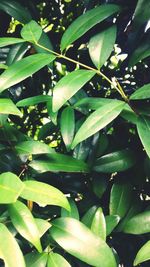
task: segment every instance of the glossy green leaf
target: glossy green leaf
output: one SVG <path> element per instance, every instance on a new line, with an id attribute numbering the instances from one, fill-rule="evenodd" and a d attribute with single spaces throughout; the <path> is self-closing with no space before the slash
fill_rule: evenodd
<path id="1" fill-rule="evenodd" d="M 150 44 L 149 46 L 150 39 L 150 35 L 148 32 L 147 34 L 147 38 L 144 39 L 143 42 L 141 42 L 137 48 L 137 49 L 134 50 L 133 53 L 130 58 L 129 63 L 129 67 L 133 67 L 135 65 L 140 61 L 144 59 L 145 59 L 150 56 Z"/>
<path id="2" fill-rule="evenodd" d="M 70 211 L 65 210 L 67 209 L 62 208 L 61 211 L 61 217 L 69 217 L 74 218 L 78 220 L 79 220 L 79 214 L 78 209 L 76 203 L 73 199 L 69 198 L 68 200 L 70 205 Z"/>
<path id="3" fill-rule="evenodd" d="M 104 240 L 106 240 L 106 223 L 105 218 L 103 213 L 102 208 L 98 208 L 95 213 L 93 217 L 92 224 L 91 223 L 91 228 L 92 232 L 96 234 L 96 236 L 97 236 L 103 239 Z"/>
<path id="4" fill-rule="evenodd" d="M 32 215 L 32 214 L 25 204 L 19 201 L 15 202 L 17 203 L 11 204 L 10 204 L 8 209 L 11 220 L 15 228 L 16 228 L 20 235 L 21 235 L 30 242 L 34 245 L 39 252 L 42 252 L 42 248 L 41 245 L 39 232 L 34 218 Z"/>
<path id="5" fill-rule="evenodd" d="M 44 156 L 34 160 L 28 165 L 39 172 L 43 172 L 52 171 L 56 172 L 60 171 L 67 172 L 89 172 L 89 168 L 87 164 L 81 160 L 78 160 L 70 156 L 57 153 L 57 154 L 48 154 Z"/>
<path id="6" fill-rule="evenodd" d="M 10 114 L 19 116 L 23 117 L 21 116 L 23 115 L 13 102 L 11 99 L 7 98 L 0 98 L 0 114 Z"/>
<path id="7" fill-rule="evenodd" d="M 101 198 L 107 187 L 108 183 L 107 179 L 103 176 L 97 177 L 99 176 L 95 176 L 92 181 L 92 189 L 95 194 L 98 198 Z"/>
<path id="8" fill-rule="evenodd" d="M 99 108 L 90 115 L 82 125 L 79 130 L 76 134 L 71 147 L 72 147 L 72 149 L 79 143 L 89 137 L 102 129 L 107 125 L 119 115 L 123 108 L 124 104 L 124 103 L 119 101 L 114 103 L 111 103 L 107 104 Z"/>
<path id="9" fill-rule="evenodd" d="M 12 46 L 9 50 L 9 52 L 6 60 L 6 64 L 9 66 L 16 62 L 17 61 L 21 60 L 26 53 L 29 49 L 29 46 L 27 42 L 23 42 L 25 43 L 19 43 Z"/>
<path id="10" fill-rule="evenodd" d="M 128 221 L 123 230 L 123 232 L 131 234 L 140 234 L 149 233 L 150 231 L 150 211 L 145 211 L 143 212 L 138 214 L 133 217 Z"/>
<path id="11" fill-rule="evenodd" d="M 52 96 L 49 100 L 48 102 L 47 100 L 47 110 L 48 114 L 50 117 L 50 118 L 54 125 L 57 125 L 57 120 L 58 112 L 53 112 L 52 105 Z"/>
<path id="12" fill-rule="evenodd" d="M 41 27 L 36 21 L 32 20 L 27 24 L 25 25 L 24 26 L 21 31 L 21 35 L 24 40 L 31 42 L 37 43 L 39 40 L 42 34 L 42 29 Z"/>
<path id="13" fill-rule="evenodd" d="M 130 184 L 127 184 L 115 183 L 112 187 L 111 191 L 109 207 L 110 215 L 117 215 L 121 218 L 123 218 L 126 214 L 129 209 L 132 202 L 132 188 Z"/>
<path id="14" fill-rule="evenodd" d="M 31 181 L 26 181 L 24 182 L 25 186 L 20 196 L 25 199 L 33 201 L 41 205 L 41 206 L 50 205 L 56 205 L 62 207 L 63 207 L 68 210 L 70 210 L 70 207 L 67 199 L 63 193 L 61 191 L 54 187 L 45 183 L 40 182 L 36 181 L 33 181 L 29 180 Z"/>
<path id="15" fill-rule="evenodd" d="M 61 134 L 66 147 L 69 152 L 70 148 L 74 135 L 75 127 L 75 119 L 74 110 L 70 107 L 68 107 L 64 109 L 61 115 L 61 119 L 60 124 Z"/>
<path id="16" fill-rule="evenodd" d="M 0 3 L 0 9 L 4 11 L 12 17 L 19 21 L 23 23 L 28 23 L 32 18 L 30 14 L 28 9 L 19 4 L 18 1 L 10 0 L 1 0 Z"/>
<path id="17" fill-rule="evenodd" d="M 59 110 L 67 101 L 68 100 L 90 80 L 95 74 L 95 72 L 94 71 L 82 70 L 77 70 L 70 73 L 64 77 L 58 82 L 54 88 L 53 95 L 53 111 L 55 112 Z"/>
<path id="18" fill-rule="evenodd" d="M 140 139 L 146 152 L 149 157 L 150 157 L 150 118 L 145 116 L 141 116 L 141 118 L 140 116 L 137 122 L 137 128 Z"/>
<path id="19" fill-rule="evenodd" d="M 99 33 L 90 39 L 89 46 L 89 53 L 92 60 L 95 66 L 99 69 L 100 69 L 109 57 L 113 49 L 115 43 L 116 37 L 116 31 L 117 29 L 115 25 L 113 25 L 113 26 Z"/>
<path id="20" fill-rule="evenodd" d="M 35 220 L 39 233 L 40 238 L 44 235 L 51 226 L 51 224 L 46 220 L 38 218 L 35 219 Z"/>
<path id="21" fill-rule="evenodd" d="M 16 105 L 19 107 L 33 106 L 38 104 L 41 103 L 46 102 L 51 100 L 51 96 L 47 95 L 40 95 L 36 96 L 23 99 L 19 101 L 18 101 Z"/>
<path id="22" fill-rule="evenodd" d="M 138 123 L 137 122 L 138 116 L 137 115 L 131 108 L 127 103 L 124 107 L 124 108 L 120 115 L 122 117 L 126 120 L 134 124 Z"/>
<path id="23" fill-rule="evenodd" d="M 16 202 L 17 199 L 21 193 L 24 187 L 24 185 L 18 177 L 14 174 L 10 172 L 5 172 L 0 175 L 0 203 L 6 204 Z"/>
<path id="24" fill-rule="evenodd" d="M 120 220 L 120 217 L 117 215 L 109 215 L 105 217 L 106 225 L 106 236 L 110 235 L 111 233 L 118 224 Z"/>
<path id="25" fill-rule="evenodd" d="M 136 90 L 130 97 L 131 100 L 142 99 L 146 99 L 150 98 L 150 83 L 148 84 L 147 84 Z"/>
<path id="26" fill-rule="evenodd" d="M 19 43 L 25 42 L 26 41 L 20 38 L 6 37 L 1 37 L 0 40 L 0 47 L 4 47 L 9 45 L 13 45 Z"/>
<path id="27" fill-rule="evenodd" d="M 51 235 L 58 244 L 69 253 L 74 256 L 90 265 L 93 265 L 99 267 L 117 267 L 116 262 L 113 254 L 111 250 L 103 240 L 95 235 L 94 233 L 83 224 L 77 220 L 72 218 L 60 218 L 53 221 L 52 226 L 50 230 Z"/>
<path id="28" fill-rule="evenodd" d="M 80 111 L 84 113 L 85 113 L 85 110 L 89 111 L 90 110 L 95 110 L 101 107 L 106 104 L 109 104 L 107 103 L 118 101 L 114 99 L 101 98 L 95 97 L 85 97 L 80 99 L 74 104 L 74 108 L 75 108 Z"/>
<path id="29" fill-rule="evenodd" d="M 8 66 L 2 63 L 0 63 L 0 69 L 2 69 L 6 70 L 8 67 Z"/>
<path id="30" fill-rule="evenodd" d="M 48 265 L 46 265 L 48 258 L 48 253 L 44 253 L 32 252 L 33 253 L 29 253 L 25 255 L 25 259 L 26 267 L 45 267 Z"/>
<path id="31" fill-rule="evenodd" d="M 38 54 L 29 56 L 19 61 L 14 63 L 5 71 L 4 71 L 0 77 L 0 92 L 24 80 L 51 62 L 55 59 L 55 56 L 46 54 L 42 53 L 44 54 Z"/>
<path id="32" fill-rule="evenodd" d="M 137 265 L 148 260 L 150 260 L 150 241 L 147 242 L 142 246 L 138 252 L 134 261 L 134 266 L 138 266 Z"/>
<path id="33" fill-rule="evenodd" d="M 22 267 L 26 267 L 25 264 L 23 256 L 19 246 L 12 234 L 9 232 L 7 228 L 4 224 L 0 223 L 0 258 L 4 260 L 5 264 L 5 266 L 11 267 L 15 267 L 17 266 Z"/>
<path id="34" fill-rule="evenodd" d="M 115 13 L 120 11 L 122 9 L 117 5 L 108 4 L 106 5 L 100 5 L 100 6 L 90 10 L 85 13 L 79 17 L 75 20 L 73 22 L 68 28 L 65 32 L 62 38 L 61 43 L 61 50 L 63 51 L 66 47 L 72 43 L 80 37 L 90 29 L 98 23 L 99 23 Z M 90 24 L 89 22 L 90 20 Z"/>
<path id="35" fill-rule="evenodd" d="M 87 211 L 84 215 L 81 220 L 83 224 L 84 224 L 89 228 L 91 228 L 92 221 L 97 209 L 97 208 L 96 204 L 95 206 L 93 206 L 88 210 Z"/>
<path id="36" fill-rule="evenodd" d="M 128 149 L 123 149 L 125 150 L 122 150 L 110 153 L 103 156 L 97 159 L 95 162 L 93 169 L 98 172 L 108 173 L 119 172 L 127 170 L 133 166 L 135 165 L 136 159 L 135 161 L 135 156 L 132 151 Z"/>
<path id="37" fill-rule="evenodd" d="M 33 141 L 35 140 L 31 141 L 25 141 L 17 144 L 15 147 L 18 153 L 21 154 L 27 155 L 32 154 L 34 155 L 39 154 L 51 153 L 55 153 L 55 149 L 54 151 L 52 148 L 45 144 L 41 142 L 37 141 Z"/>
<path id="38" fill-rule="evenodd" d="M 146 0 L 138 0 L 134 14 L 134 27 L 138 26 L 139 25 L 144 24 L 147 20 L 148 22 L 150 15 L 149 17 L 150 2 Z"/>
<path id="39" fill-rule="evenodd" d="M 38 39 L 38 44 L 39 44 L 44 47 L 48 49 L 53 50 L 53 46 L 50 40 L 48 35 L 43 31 L 41 36 L 39 40 Z M 47 53 L 49 54 L 50 52 L 45 50 L 45 49 L 42 48 L 36 45 L 34 45 L 35 50 L 39 53 Z"/>
<path id="40" fill-rule="evenodd" d="M 59 266 L 64 267 L 71 267 L 71 265 L 67 262 L 65 258 L 59 254 L 51 252 L 49 255 L 47 265 L 47 267 L 55 267 Z"/>

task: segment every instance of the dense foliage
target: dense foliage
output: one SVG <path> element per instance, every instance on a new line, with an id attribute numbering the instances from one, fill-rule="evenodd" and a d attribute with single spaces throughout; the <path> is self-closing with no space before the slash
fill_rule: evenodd
<path id="1" fill-rule="evenodd" d="M 149 104 L 150 96 L 150 39 L 149 20 L 150 0 L 96 0 L 92 1 L 88 0 L 58 0 L 46 1 L 0 0 L 1 30 L 0 49 L 0 186 L 0 266 L 15 267 L 52 267 L 56 266 L 67 267 L 83 267 L 87 266 L 106 267 L 129 267 L 136 266 L 149 267 L 150 257 L 150 242 L 149 238 L 150 228 L 150 108 Z"/>

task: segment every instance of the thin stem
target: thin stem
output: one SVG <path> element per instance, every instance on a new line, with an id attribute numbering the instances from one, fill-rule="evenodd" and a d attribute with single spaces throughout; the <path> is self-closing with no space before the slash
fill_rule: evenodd
<path id="1" fill-rule="evenodd" d="M 54 51 L 43 46 L 36 42 L 35 44 L 39 47 L 55 55 L 60 58 L 62 58 L 73 63 L 85 68 L 89 70 L 93 71 L 100 76 L 102 76 L 109 84 L 115 88 L 125 101 L 125 102 L 129 103 L 129 100 L 127 96 L 124 92 L 121 86 L 117 80 L 116 78 L 116 81 L 117 85 L 115 85 L 113 81 L 112 81 L 104 74 L 99 70 L 98 70 L 87 65 L 70 58 L 62 54 L 60 54 Z"/>

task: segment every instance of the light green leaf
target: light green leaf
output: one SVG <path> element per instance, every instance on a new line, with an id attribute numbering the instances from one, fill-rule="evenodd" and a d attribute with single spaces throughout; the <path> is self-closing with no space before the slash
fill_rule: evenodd
<path id="1" fill-rule="evenodd" d="M 99 23 L 115 13 L 120 11 L 121 9 L 118 5 L 108 4 L 106 5 L 100 5 L 100 6 L 88 11 L 84 14 L 79 17 L 75 20 L 73 22 L 68 28 L 63 35 L 62 39 L 61 40 L 61 50 L 63 51 L 66 47 L 72 43 L 80 37 L 90 29 L 98 23 Z"/>
<path id="2" fill-rule="evenodd" d="M 96 236 L 100 237 L 101 238 L 105 241 L 106 239 L 106 223 L 105 218 L 103 213 L 102 208 L 98 208 L 95 213 L 93 217 L 93 218 L 92 222 L 91 227 L 92 232 L 96 234 Z"/>
<path id="3" fill-rule="evenodd" d="M 5 266 L 11 267 L 15 267 L 17 266 L 22 267 L 26 267 L 25 264 L 23 256 L 19 246 L 12 234 L 9 232 L 7 228 L 4 224 L 0 223 L 0 258 L 4 260 L 5 264 Z"/>
<path id="4" fill-rule="evenodd" d="M 25 204 L 19 201 L 15 202 L 17 203 L 11 204 L 10 204 L 8 209 L 11 220 L 15 228 L 16 228 L 20 235 L 21 235 L 30 242 L 34 245 L 39 252 L 42 252 L 42 248 L 41 245 L 39 232 L 34 218 L 32 215 L 32 214 Z"/>
<path id="5" fill-rule="evenodd" d="M 42 29 L 41 27 L 36 21 L 32 20 L 22 28 L 21 33 L 22 38 L 27 41 L 37 43 L 39 40 L 42 34 Z"/>
<path id="6" fill-rule="evenodd" d="M 51 224 L 46 220 L 38 218 L 35 219 L 35 220 L 39 233 L 40 239 L 42 237 L 51 226 Z"/>
<path id="7" fill-rule="evenodd" d="M 19 4 L 17 1 L 11 0 L 1 0 L 0 3 L 0 9 L 4 11 L 12 17 L 19 21 L 23 23 L 28 23 L 32 18 L 30 14 L 28 9 Z"/>
<path id="8" fill-rule="evenodd" d="M 53 104 L 52 104 L 54 113 L 55 112 L 58 111 L 67 101 L 68 100 L 79 90 L 95 75 L 95 72 L 86 70 L 77 70 L 70 73 L 59 81 L 54 88 L 53 95 Z"/>
<path id="9" fill-rule="evenodd" d="M 2 63 L 0 63 L 0 69 L 2 69 L 6 70 L 8 67 L 8 66 Z"/>
<path id="10" fill-rule="evenodd" d="M 32 161 L 31 162 L 29 165 L 30 166 L 34 169 L 41 173 L 43 172 L 52 171 L 56 172 L 60 171 L 67 172 L 89 172 L 89 168 L 87 164 L 81 160 L 78 160 L 70 156 L 57 153 L 53 154 L 48 154 L 42 157 L 36 159 Z"/>
<path id="11" fill-rule="evenodd" d="M 89 53 L 92 60 L 95 66 L 99 69 L 100 69 L 109 57 L 113 49 L 115 43 L 116 37 L 116 33 L 117 29 L 115 25 L 113 25 L 113 26 L 99 33 L 90 39 L 89 46 Z"/>
<path id="12" fill-rule="evenodd" d="M 83 224 L 77 220 L 72 218 L 60 218 L 55 220 L 54 220 L 50 229 L 50 233 L 54 240 L 69 253 L 74 256 L 90 265 L 98 267 L 117 267 L 116 262 L 113 254 L 111 250 L 103 240 L 95 235 L 95 234 Z"/>
<path id="13" fill-rule="evenodd" d="M 97 159 L 95 162 L 93 169 L 98 172 L 108 173 L 119 172 L 124 171 L 134 166 L 136 161 L 135 156 L 132 151 L 128 149 L 124 149 L 124 150 L 113 152 L 105 155 Z"/>
<path id="14" fill-rule="evenodd" d="M 14 63 L 5 71 L 4 71 L 0 77 L 0 92 L 1 92 L 10 87 L 24 80 L 51 62 L 55 59 L 55 56 L 46 54 L 42 53 L 44 54 L 38 54 L 29 56 L 19 61 Z"/>
<path id="15" fill-rule="evenodd" d="M 117 215 L 121 218 L 123 218 L 126 214 L 129 209 L 132 202 L 132 188 L 130 184 L 125 184 L 115 183 L 112 187 L 111 191 L 109 207 L 110 213 L 110 215 Z"/>
<path id="16" fill-rule="evenodd" d="M 61 114 L 60 126 L 61 132 L 62 137 L 66 147 L 69 152 L 70 148 L 74 135 L 75 127 L 75 119 L 74 110 L 70 107 L 66 107 L 68 108 L 65 108 Z"/>
<path id="17" fill-rule="evenodd" d="M 22 115 L 23 115 L 20 111 L 12 101 L 11 99 L 7 98 L 0 98 L 0 114 L 9 114 L 16 115 L 22 117 Z"/>
<path id="18" fill-rule="evenodd" d="M 120 219 L 121 218 L 117 215 L 109 215 L 105 217 L 106 223 L 106 236 L 110 235 L 111 233 L 117 225 L 119 223 Z"/>
<path id="19" fill-rule="evenodd" d="M 123 232 L 131 234 L 142 234 L 149 233 L 150 231 L 150 211 L 145 211 L 143 212 L 138 214 L 131 218 L 126 224 L 123 230 Z"/>
<path id="20" fill-rule="evenodd" d="M 82 125 L 79 130 L 75 136 L 75 137 L 72 144 L 72 149 L 79 143 L 102 129 L 118 116 L 122 110 L 125 104 L 125 103 L 121 101 L 116 101 L 118 102 L 111 102 L 99 108 L 90 115 Z"/>
<path id="21" fill-rule="evenodd" d="M 48 253 L 44 253 L 32 252 L 33 253 L 29 253 L 25 255 L 25 259 L 26 267 L 45 267 L 48 265 L 46 265 L 48 258 Z"/>
<path id="22" fill-rule="evenodd" d="M 148 84 L 147 84 L 136 90 L 130 97 L 131 100 L 142 99 L 146 99 L 150 98 L 150 83 Z"/>
<path id="23" fill-rule="evenodd" d="M 148 260 L 150 260 L 150 241 L 147 241 L 149 242 L 145 242 L 147 243 L 143 245 L 138 252 L 134 261 L 134 266 L 138 266 L 137 265 Z"/>
<path id="24" fill-rule="evenodd" d="M 48 114 L 50 117 L 50 118 L 54 125 L 57 125 L 57 118 L 58 112 L 53 112 L 52 105 L 52 96 L 51 99 L 50 98 L 48 102 L 47 100 L 47 110 Z"/>
<path id="25" fill-rule="evenodd" d="M 83 224 L 84 224 L 89 228 L 91 228 L 92 221 L 98 207 L 96 206 L 97 205 L 93 206 L 88 210 L 87 211 L 84 215 L 81 220 Z"/>
<path id="26" fill-rule="evenodd" d="M 70 211 L 65 210 L 67 209 L 62 208 L 61 211 L 61 217 L 69 217 L 74 218 L 78 220 L 79 220 L 79 214 L 78 209 L 76 203 L 73 199 L 69 198 L 68 201 L 70 205 Z"/>
<path id="27" fill-rule="evenodd" d="M 1 37 L 0 40 L 0 47 L 4 47 L 9 45 L 13 45 L 19 43 L 25 42 L 26 41 L 20 38 L 6 37 Z"/>
<path id="28" fill-rule="evenodd" d="M 37 96 L 31 97 L 23 99 L 17 102 L 17 107 L 21 107 L 32 106 L 36 105 L 40 103 L 47 102 L 51 100 L 51 96 L 47 95 L 39 95 Z"/>
<path id="29" fill-rule="evenodd" d="M 18 177 L 14 174 L 10 172 L 5 172 L 0 175 L 0 203 L 6 204 L 16 202 L 17 199 L 21 193 L 24 187 L 24 185 Z"/>
<path id="30" fill-rule="evenodd" d="M 57 266 L 64 267 L 71 267 L 71 266 L 66 260 L 64 257 L 56 253 L 51 252 L 49 255 L 48 260 L 47 267 L 59 267 Z"/>
<path id="31" fill-rule="evenodd" d="M 150 157 L 150 118 L 145 116 L 141 117 L 140 116 L 137 122 L 137 128 L 140 139 L 148 156 Z"/>
<path id="32" fill-rule="evenodd" d="M 54 151 L 52 148 L 45 144 L 41 142 L 37 141 L 23 141 L 25 142 L 18 143 L 15 147 L 18 153 L 21 154 L 27 155 L 32 154 L 32 155 L 49 153 L 55 153 L 55 149 Z"/>
<path id="33" fill-rule="evenodd" d="M 61 191 L 54 187 L 45 183 L 40 182 L 36 181 L 33 181 L 29 180 L 31 181 L 26 181 L 24 182 L 25 186 L 20 196 L 25 199 L 33 201 L 43 206 L 48 205 L 56 205 L 62 207 L 63 207 L 68 210 L 70 210 L 70 207 L 67 199 L 63 193 Z"/>

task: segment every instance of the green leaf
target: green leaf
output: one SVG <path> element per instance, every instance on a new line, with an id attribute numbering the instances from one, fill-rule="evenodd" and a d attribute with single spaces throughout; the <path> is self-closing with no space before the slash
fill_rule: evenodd
<path id="1" fill-rule="evenodd" d="M 69 198 L 68 200 L 70 205 L 70 211 L 65 210 L 67 209 L 62 208 L 61 211 L 61 217 L 69 217 L 74 218 L 78 220 L 79 220 L 79 214 L 78 209 L 76 203 L 73 199 Z"/>
<path id="2" fill-rule="evenodd" d="M 13 45 L 19 43 L 25 42 L 26 41 L 20 38 L 6 37 L 1 37 L 0 40 L 0 47 L 4 47 L 9 45 Z"/>
<path id="3" fill-rule="evenodd" d="M 82 218 L 82 220 L 81 220 L 83 224 L 84 224 L 89 228 L 91 228 L 92 221 L 97 209 L 97 206 L 93 206 L 88 210 L 87 211 Z"/>
<path id="4" fill-rule="evenodd" d="M 79 17 L 75 20 L 73 22 L 68 28 L 63 35 L 62 39 L 61 40 L 61 49 L 62 51 L 69 45 L 75 41 L 84 34 L 90 29 L 98 23 L 99 23 L 104 20 L 108 17 L 121 10 L 119 6 L 118 5 L 108 4 L 106 5 L 100 5 L 100 6 L 88 11 L 84 14 Z M 89 22 L 90 20 L 90 24 Z"/>
<path id="5" fill-rule="evenodd" d="M 45 183 L 40 182 L 36 181 L 33 181 L 29 180 L 31 181 L 26 181 L 24 182 L 25 186 L 20 196 L 25 199 L 36 202 L 37 203 L 43 206 L 48 205 L 56 205 L 62 207 L 63 207 L 68 210 L 70 210 L 70 207 L 67 199 L 63 193 L 61 191 L 54 187 Z"/>
<path id="6" fill-rule="evenodd" d="M 89 137 L 102 129 L 118 116 L 122 110 L 124 106 L 124 102 L 118 101 L 116 102 L 111 102 L 99 108 L 90 115 L 82 125 L 79 130 L 76 134 L 71 147 L 72 147 L 72 149 L 79 143 Z"/>
<path id="7" fill-rule="evenodd" d="M 50 50 L 53 50 L 53 46 L 47 34 L 43 31 L 42 30 L 42 34 L 39 40 L 38 39 L 38 44 L 39 44 L 44 47 Z M 47 53 L 49 54 L 50 52 L 45 50 L 45 49 L 42 48 L 36 45 L 34 45 L 35 50 L 39 53 Z"/>
<path id="8" fill-rule="evenodd" d="M 92 221 L 91 228 L 92 232 L 96 234 L 96 236 L 100 237 L 101 238 L 105 241 L 106 239 L 106 223 L 105 218 L 103 213 L 102 208 L 98 208 L 95 213 Z"/>
<path id="9" fill-rule="evenodd" d="M 147 20 L 148 22 L 150 15 L 149 17 L 150 2 L 146 0 L 138 0 L 134 14 L 134 27 L 136 27 L 136 26 L 144 24 Z"/>
<path id="10" fill-rule="evenodd" d="M 134 124 L 136 124 L 138 117 L 137 115 L 131 108 L 127 103 L 124 107 L 124 108 L 120 115 L 122 117 L 126 120 Z"/>
<path id="11" fill-rule="evenodd" d="M 92 189 L 96 196 L 101 199 L 101 198 L 107 187 L 108 183 L 107 179 L 105 177 L 101 176 L 99 177 L 95 176 L 92 181 Z"/>
<path id="12" fill-rule="evenodd" d="M 105 217 L 106 225 L 106 236 L 110 235 L 111 233 L 118 224 L 120 220 L 120 217 L 117 215 L 109 215 Z"/>
<path id="13" fill-rule="evenodd" d="M 110 153 L 103 156 L 97 159 L 95 162 L 93 169 L 98 172 L 109 173 L 117 172 L 121 172 L 127 170 L 133 166 L 134 166 L 135 162 L 136 162 L 135 157 L 132 151 L 128 149 L 123 149 L 125 150 L 122 150 Z"/>
<path id="14" fill-rule="evenodd" d="M 44 253 L 32 252 L 33 253 L 29 253 L 25 255 L 25 259 L 26 267 L 45 267 L 48 265 L 46 265 L 48 258 L 48 253 Z"/>
<path id="15" fill-rule="evenodd" d="M 115 43 L 116 37 L 117 29 L 115 25 L 113 25 L 113 26 L 97 34 L 93 37 L 90 39 L 89 46 L 89 53 L 92 60 L 95 66 L 99 69 L 100 69 L 109 57 L 113 49 Z"/>
<path id="16" fill-rule="evenodd" d="M 11 220 L 14 226 L 17 230 L 21 236 L 22 236 L 34 245 L 39 252 L 42 252 L 42 250 L 39 233 L 35 220 L 30 211 L 27 207 L 26 205 L 19 201 L 15 202 L 17 203 L 11 204 L 10 204 L 8 209 Z"/>
<path id="17" fill-rule="evenodd" d="M 0 114 L 9 114 L 16 115 L 22 117 L 22 115 L 23 115 L 20 111 L 12 101 L 11 99 L 7 98 L 0 98 Z"/>
<path id="18" fill-rule="evenodd" d="M 1 92 L 10 87 L 24 80 L 51 62 L 55 59 L 55 56 L 46 54 L 42 53 L 44 54 L 38 54 L 29 56 L 19 61 L 14 63 L 5 71 L 4 71 L 0 77 L 0 92 Z"/>
<path id="19" fill-rule="evenodd" d="M 32 20 L 22 28 L 21 33 L 22 38 L 27 41 L 37 43 L 39 40 L 42 34 L 42 29 L 41 27 L 36 21 Z"/>
<path id="20" fill-rule="evenodd" d="M 74 104 L 74 108 L 78 109 L 79 111 L 84 109 L 91 110 L 95 110 L 111 102 L 111 103 L 113 102 L 115 103 L 119 100 L 105 98 L 91 97 L 85 97 L 79 100 Z"/>
<path id="21" fill-rule="evenodd" d="M 30 14 L 28 9 L 19 4 L 17 1 L 9 0 L 1 0 L 0 3 L 0 9 L 4 11 L 12 17 L 19 21 L 23 23 L 28 23 L 32 18 Z"/>
<path id="22" fill-rule="evenodd" d="M 150 33 L 147 33 L 147 38 L 145 38 L 133 52 L 130 58 L 129 63 L 129 67 L 133 67 L 135 65 L 140 61 L 150 56 Z"/>
<path id="23" fill-rule="evenodd" d="M 67 101 L 68 100 L 90 80 L 95 74 L 95 72 L 94 71 L 82 70 L 77 70 L 70 73 L 64 77 L 58 82 L 54 88 L 53 95 L 53 112 L 55 112 L 59 110 Z"/>
<path id="24" fill-rule="evenodd" d="M 134 261 L 134 266 L 138 266 L 137 265 L 148 260 L 150 260 L 150 241 L 147 242 L 142 246 L 138 252 Z"/>
<path id="25" fill-rule="evenodd" d="M 125 226 L 123 230 L 123 232 L 131 234 L 142 234 L 149 233 L 150 231 L 150 211 L 147 211 L 140 213 L 136 215 L 129 220 Z"/>
<path id="26" fill-rule="evenodd" d="M 140 116 L 137 122 L 137 130 L 141 141 L 148 156 L 149 158 L 150 156 L 150 118 L 145 116 L 141 116 L 141 118 Z"/>
<path id="27" fill-rule="evenodd" d="M 147 84 L 136 90 L 130 97 L 131 100 L 142 99 L 146 99 L 150 98 L 150 83 L 148 84 Z"/>
<path id="28" fill-rule="evenodd" d="M 47 267 L 55 267 L 59 266 L 64 267 L 71 267 L 71 266 L 66 260 L 64 257 L 56 253 L 51 252 L 48 257 L 48 260 Z"/>
<path id="29" fill-rule="evenodd" d="M 47 95 L 40 95 L 36 96 L 23 99 L 19 101 L 18 101 L 16 105 L 19 107 L 33 106 L 38 104 L 40 103 L 47 102 L 51 100 L 51 96 Z"/>
<path id="30" fill-rule="evenodd" d="M 91 230 L 87 228 L 87 227 L 77 220 L 72 218 L 60 218 L 53 221 L 52 226 L 50 230 L 50 233 L 54 240 L 64 249 L 69 253 L 74 256 L 90 265 L 100 267 L 117 267 L 116 262 L 113 254 L 111 250 L 103 240 L 95 235 Z"/>
<path id="31" fill-rule="evenodd" d="M 48 114 L 50 117 L 50 118 L 54 125 L 57 125 L 57 120 L 58 112 L 53 112 L 52 105 L 52 96 L 51 99 L 50 98 L 48 102 L 47 100 L 47 108 Z"/>
<path id="32" fill-rule="evenodd" d="M 110 213 L 110 215 L 117 215 L 121 218 L 123 218 L 126 214 L 129 209 L 132 202 L 132 188 L 130 184 L 127 184 L 115 183 L 112 187 L 111 191 L 109 207 Z"/>
<path id="33" fill-rule="evenodd" d="M 52 171 L 56 172 L 60 171 L 67 172 L 89 172 L 89 168 L 87 164 L 80 160 L 75 159 L 70 156 L 57 153 L 57 154 L 49 154 L 34 160 L 28 165 L 39 172 L 43 172 Z"/>
<path id="34" fill-rule="evenodd" d="M 70 107 L 66 107 L 68 108 L 65 108 L 61 114 L 60 126 L 61 132 L 62 137 L 66 147 L 69 152 L 71 145 L 74 135 L 75 127 L 75 119 L 74 110 Z"/>
<path id="35" fill-rule="evenodd" d="M 6 70 L 8 67 L 8 66 L 2 63 L 0 63 L 0 69 L 2 69 Z"/>
<path id="36" fill-rule="evenodd" d="M 14 174 L 10 172 L 5 172 L 0 175 L 0 203 L 6 204 L 16 202 L 17 199 L 21 193 L 24 187 L 24 185 L 18 177 Z"/>
<path id="37" fill-rule="evenodd" d="M 55 153 L 55 149 L 54 151 L 52 148 L 45 144 L 41 142 L 37 141 L 23 141 L 25 142 L 18 143 L 15 147 L 18 153 L 21 154 L 27 155 L 31 154 L 33 155 L 49 153 Z"/>
<path id="38" fill-rule="evenodd" d="M 44 235 L 51 226 L 51 224 L 46 220 L 38 218 L 35 219 L 35 220 L 39 233 L 40 238 Z"/>
<path id="39" fill-rule="evenodd" d="M 23 256 L 19 246 L 12 234 L 9 232 L 7 228 L 4 224 L 0 223 L 0 258 L 4 260 L 5 264 L 5 266 L 11 267 L 15 267 L 17 266 L 22 267 L 26 267 L 25 264 Z"/>
<path id="40" fill-rule="evenodd" d="M 9 52 L 6 60 L 6 64 L 9 66 L 16 62 L 17 61 L 21 60 L 26 53 L 29 49 L 29 46 L 27 42 L 23 42 L 25 43 L 21 43 L 13 45 L 9 50 Z"/>

